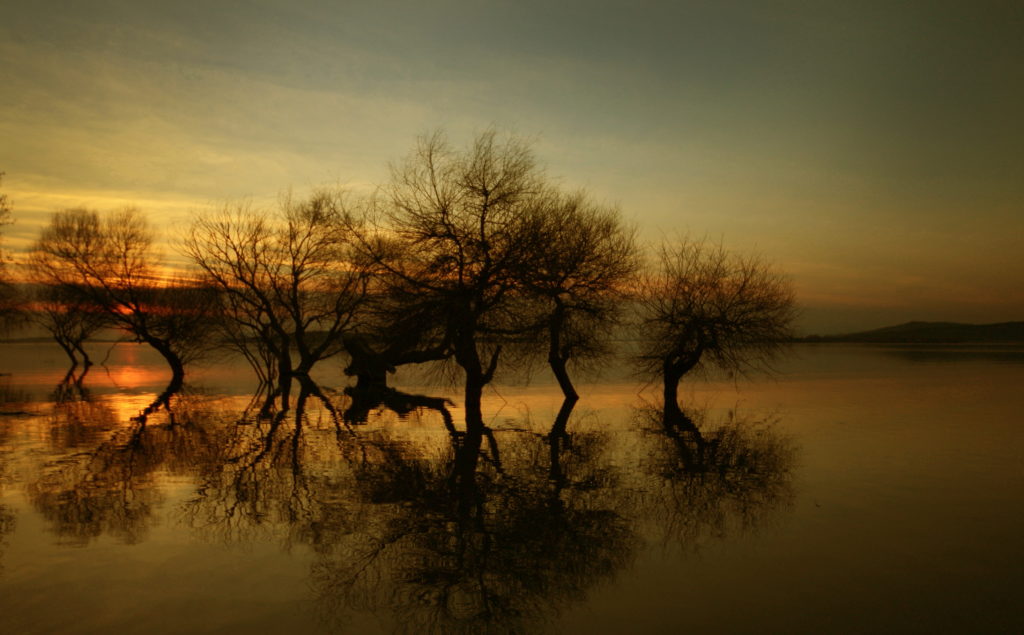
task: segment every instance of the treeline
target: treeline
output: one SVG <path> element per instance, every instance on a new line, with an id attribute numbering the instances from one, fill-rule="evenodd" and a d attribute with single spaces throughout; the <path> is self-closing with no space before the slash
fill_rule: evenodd
<path id="1" fill-rule="evenodd" d="M 55 212 L 23 263 L 31 292 L 8 302 L 51 333 L 75 364 L 90 364 L 81 343 L 103 328 L 114 328 L 160 352 L 173 374 L 165 400 L 181 387 L 187 363 L 217 347 L 228 347 L 243 355 L 275 397 L 286 399 L 292 379 L 304 380 L 318 362 L 344 352 L 351 358 L 345 372 L 356 377 L 358 391 L 384 390 L 387 374 L 402 364 L 445 361 L 461 372 L 468 429 L 482 429 L 479 399 L 500 366 L 545 358 L 569 403 L 578 398 L 569 369 L 609 354 L 611 333 L 629 328 L 642 344 L 637 360 L 640 370 L 663 378 L 666 416 L 677 410 L 676 387 L 683 374 L 709 365 L 739 372 L 766 364 L 789 337 L 795 302 L 790 284 L 765 261 L 698 240 L 666 242 L 652 252 L 639 249 L 635 229 L 624 223 L 618 210 L 596 202 L 583 191 L 565 192 L 546 179 L 526 141 L 487 130 L 463 148 L 452 147 L 441 133 L 421 138 L 373 196 L 358 199 L 340 190 L 321 190 L 301 199 L 286 195 L 272 211 L 234 202 L 213 214 L 196 216 L 175 245 L 192 266 L 169 279 L 144 214 L 135 208 L 106 213 L 77 208 Z"/>

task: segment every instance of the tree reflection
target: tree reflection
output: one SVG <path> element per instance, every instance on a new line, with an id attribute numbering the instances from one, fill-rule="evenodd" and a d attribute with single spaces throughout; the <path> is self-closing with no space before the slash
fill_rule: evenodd
<path id="1" fill-rule="evenodd" d="M 648 432 L 642 468 L 648 479 L 645 496 L 640 499 L 646 515 L 655 521 L 665 539 L 687 547 L 708 535 L 723 536 L 731 529 L 746 529 L 759 526 L 773 511 L 793 498 L 792 477 L 795 449 L 791 441 L 774 431 L 772 418 L 761 419 L 739 415 L 734 409 L 715 419 L 707 410 L 650 409 L 645 407 L 636 414 L 640 423 Z"/>
<path id="2" fill-rule="evenodd" d="M 366 388 L 346 388 L 344 393 L 351 398 L 350 406 L 344 412 L 344 420 L 351 424 L 366 424 L 373 410 L 386 409 L 393 411 L 400 419 L 404 419 L 411 413 L 418 410 L 436 411 L 441 417 L 445 427 L 452 435 L 457 434 L 453 419 L 448 407 L 454 404 L 448 399 L 407 393 L 392 388 L 381 386 L 373 386 Z"/>
<path id="3" fill-rule="evenodd" d="M 14 531 L 16 520 L 14 512 L 8 507 L 0 502 L 0 575 L 2 575 L 4 567 L 3 563 L 4 549 L 7 547 L 6 536 Z M 6 450 L 3 444 L 4 438 L 4 433 L 0 429 L 0 501 L 3 500 L 4 489 L 7 483 L 7 465 Z"/>
<path id="4" fill-rule="evenodd" d="M 545 437 L 521 432 L 493 435 L 502 437 L 502 462 L 480 460 L 484 435 L 469 431 L 459 444 L 453 441 L 441 457 L 431 459 L 404 452 L 394 445 L 389 460 L 363 463 L 355 474 L 356 498 L 361 520 L 356 531 L 319 535 L 315 546 L 320 555 L 312 576 L 322 602 L 338 617 L 347 609 L 391 612 L 402 632 L 518 632 L 531 629 L 569 604 L 581 600 L 596 582 L 612 577 L 629 563 L 639 542 L 629 520 L 607 505 L 614 499 L 600 495 L 617 484 L 613 474 L 598 466 L 603 445 L 595 438 L 573 445 L 575 460 L 562 462 L 563 479 L 550 480 L 550 440 Z"/>
<path id="5" fill-rule="evenodd" d="M 95 399 L 83 381 L 88 371 L 87 367 L 78 374 L 73 367 L 55 388 L 52 394 L 53 404 L 49 416 L 49 442 L 52 451 L 65 452 L 99 442 L 104 435 L 109 435 L 112 430 L 118 426 L 117 416 L 106 402 Z"/>
<path id="6" fill-rule="evenodd" d="M 57 388 L 49 442 L 61 458 L 47 462 L 28 489 L 29 498 L 65 544 L 82 545 L 103 534 L 131 544 L 142 540 L 158 521 L 168 475 L 186 474 L 199 484 L 178 510 L 197 534 L 233 545 L 277 540 L 286 548 L 299 544 L 313 551 L 310 581 L 324 619 L 336 626 L 360 612 L 388 615 L 397 632 L 435 633 L 535 631 L 631 564 L 648 535 L 688 548 L 704 539 L 757 526 L 791 497 L 792 446 L 765 421 L 730 413 L 720 417 L 698 410 L 667 417 L 662 409 L 642 409 L 637 416 L 644 432 L 573 423 L 575 400 L 566 400 L 549 427 L 524 419 L 502 429 L 454 426 L 447 400 L 393 391 L 372 395 L 332 391 L 303 378 L 293 401 L 268 401 L 256 394 L 248 406 L 187 392 L 175 399 L 173 410 L 124 423 L 73 379 Z M 437 426 L 403 426 L 401 418 L 416 411 Z M 393 410 L 401 420 L 383 417 L 380 409 Z"/>
<path id="7" fill-rule="evenodd" d="M 126 424 L 118 421 L 109 406 L 87 398 L 77 400 L 69 399 L 56 403 L 51 418 L 51 447 L 62 454 L 42 466 L 40 477 L 28 485 L 29 500 L 49 523 L 62 544 L 83 545 L 102 535 L 110 535 L 127 544 L 140 542 L 155 522 L 154 513 L 165 498 L 160 486 L 160 474 L 188 472 L 195 463 L 204 461 L 214 444 L 215 434 L 190 406 L 190 399 L 180 398 L 175 414 L 168 413 L 166 420 L 158 424 L 135 419 Z M 97 437 L 105 438 L 90 450 L 65 453 L 93 443 Z"/>
<path id="8" fill-rule="evenodd" d="M 258 533 L 307 525 L 311 522 L 320 504 L 319 495 L 328 495 L 338 477 L 328 468 L 343 465 L 344 455 L 352 450 L 350 440 L 352 436 L 333 400 L 320 386 L 304 378 L 293 408 L 269 409 L 266 403 L 254 414 L 246 410 L 226 425 L 218 447 L 208 461 L 199 466 L 201 483 L 194 499 L 187 504 L 185 511 L 190 523 L 199 530 L 225 541 L 248 541 Z M 321 408 L 309 408 L 311 399 L 319 404 Z"/>

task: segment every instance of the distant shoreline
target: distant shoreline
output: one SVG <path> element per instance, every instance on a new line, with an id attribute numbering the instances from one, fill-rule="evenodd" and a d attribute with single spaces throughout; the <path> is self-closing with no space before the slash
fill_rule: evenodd
<path id="1" fill-rule="evenodd" d="M 988 324 L 969 324 L 945 322 L 927 322 L 915 321 L 897 325 L 861 332 L 833 335 L 812 335 L 794 338 L 793 342 L 815 343 L 903 344 L 948 345 L 1024 345 L 1024 322 L 1007 322 Z"/>

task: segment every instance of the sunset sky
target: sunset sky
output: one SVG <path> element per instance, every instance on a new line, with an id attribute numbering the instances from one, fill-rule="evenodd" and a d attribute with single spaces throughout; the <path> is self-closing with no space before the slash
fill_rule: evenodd
<path id="1" fill-rule="evenodd" d="M 913 319 L 988 322 L 1024 319 L 1024 3 L 943 1 L 619 2 L 271 2 L 38 1 L 6 3 L 0 14 L 0 163 L 16 224 L 6 230 L 5 244 L 17 253 L 54 210 L 81 204 L 102 210 L 135 203 L 170 235 L 195 210 L 242 197 L 272 202 L 281 190 L 340 184 L 363 190 L 387 177 L 387 162 L 405 156 L 417 135 L 443 127 L 458 144 L 490 126 L 527 136 L 548 174 L 567 187 L 585 187 L 599 200 L 618 205 L 646 239 L 687 231 L 742 250 L 757 250 L 793 276 L 803 308 L 801 332 L 855 331 Z"/>

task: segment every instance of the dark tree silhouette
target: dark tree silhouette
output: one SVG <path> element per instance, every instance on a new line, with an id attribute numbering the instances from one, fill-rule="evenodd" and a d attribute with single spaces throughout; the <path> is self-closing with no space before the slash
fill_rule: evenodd
<path id="1" fill-rule="evenodd" d="M 366 298 L 368 275 L 356 264 L 346 229 L 349 225 L 341 192 L 320 191 L 303 200 L 285 197 L 276 213 L 268 214 L 243 204 L 226 207 L 219 215 L 196 217 L 184 242 L 183 249 L 201 271 L 204 280 L 219 290 L 224 321 L 221 328 L 235 349 L 244 354 L 263 381 L 288 383 L 292 377 L 306 376 L 317 362 L 338 353 L 342 348 L 342 337 L 352 326 Z"/>
<path id="2" fill-rule="evenodd" d="M 495 131 L 486 131 L 464 150 L 453 150 L 440 132 L 420 139 L 412 155 L 392 169 L 391 181 L 375 204 L 375 212 L 361 233 L 361 248 L 377 267 L 387 297 L 396 299 L 396 309 L 434 330 L 430 347 L 443 354 L 449 349 L 465 377 L 465 404 L 468 426 L 482 429 L 481 400 L 483 387 L 494 377 L 504 339 L 525 329 L 528 316 L 521 308 L 524 287 L 521 274 L 533 261 L 536 245 L 530 242 L 532 215 L 528 213 L 543 190 L 540 172 L 526 143 L 518 138 L 500 138 Z"/>
<path id="3" fill-rule="evenodd" d="M 678 417 L 678 385 L 683 375 L 695 369 L 711 366 L 734 374 L 766 368 L 791 337 L 790 325 L 795 314 L 794 293 L 790 282 L 760 258 L 729 253 L 720 246 L 700 241 L 685 240 L 675 245 L 663 244 L 658 253 L 658 268 L 643 281 L 638 303 L 639 317 L 638 332 L 642 340 L 641 369 L 652 376 L 662 375 L 666 417 Z"/>
<path id="4" fill-rule="evenodd" d="M 167 389 L 154 404 L 157 408 L 182 388 L 186 364 L 207 350 L 210 344 L 209 316 L 205 310 L 211 305 L 209 290 L 188 281 L 162 279 L 159 274 L 159 260 L 153 245 L 154 235 L 141 213 L 135 207 L 102 216 L 94 211 L 76 208 L 56 213 L 35 244 L 30 257 L 34 274 L 41 283 L 58 290 L 61 297 L 71 296 L 73 303 L 104 314 L 112 325 L 156 350 L 166 361 L 173 373 Z"/>
<path id="5" fill-rule="evenodd" d="M 552 190 L 536 202 L 534 228 L 538 233 L 528 239 L 537 248 L 523 275 L 528 291 L 540 300 L 538 311 L 541 331 L 546 334 L 548 362 L 566 399 L 577 400 L 578 395 L 568 373 L 567 363 L 594 359 L 608 352 L 607 342 L 617 324 L 631 279 L 640 267 L 633 230 L 625 227 L 617 210 L 595 204 L 582 192 L 565 194 Z"/>
<path id="6" fill-rule="evenodd" d="M 55 286 L 43 280 L 39 280 L 41 268 L 35 266 L 32 261 L 39 255 L 37 251 L 29 257 L 28 278 L 37 281 L 28 296 L 30 305 L 25 312 L 29 320 L 47 330 L 56 342 L 67 355 L 71 363 L 71 373 L 81 362 L 86 369 L 92 365 L 92 361 L 84 348 L 84 342 L 111 322 L 107 315 L 85 299 L 89 295 L 80 290 L 63 286 Z"/>

